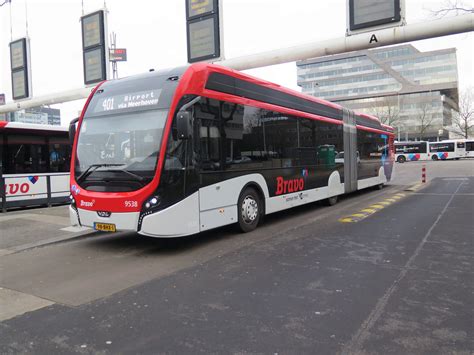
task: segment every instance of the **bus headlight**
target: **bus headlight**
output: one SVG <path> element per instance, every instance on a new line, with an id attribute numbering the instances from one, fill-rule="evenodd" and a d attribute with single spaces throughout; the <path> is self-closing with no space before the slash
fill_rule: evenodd
<path id="1" fill-rule="evenodd" d="M 75 200 L 72 194 L 69 195 L 70 203 L 71 207 L 75 209 L 76 209 L 76 205 Z"/>
<path id="2" fill-rule="evenodd" d="M 144 206 L 146 210 L 149 210 L 154 208 L 155 207 L 159 206 L 160 202 L 160 197 L 158 196 L 153 196 L 151 197 L 145 201 Z"/>

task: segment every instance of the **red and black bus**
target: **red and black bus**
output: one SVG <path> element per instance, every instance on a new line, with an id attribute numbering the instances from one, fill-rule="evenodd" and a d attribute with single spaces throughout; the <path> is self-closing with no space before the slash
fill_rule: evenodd
<path id="1" fill-rule="evenodd" d="M 0 121 L 0 207 L 3 212 L 10 208 L 38 205 L 49 205 L 57 203 L 68 203 L 70 194 L 69 177 L 71 154 L 71 148 L 69 140 L 67 127 L 47 125 Z"/>
<path id="2" fill-rule="evenodd" d="M 198 63 L 189 66 L 149 73 L 99 84 L 91 94 L 78 121 L 77 130 L 71 125 L 71 133 L 75 135 L 71 168 L 71 193 L 74 200 L 70 210 L 72 224 L 85 226 L 104 231 L 128 230 L 155 237 L 175 237 L 188 235 L 236 222 L 244 232 L 253 230 L 264 215 L 319 200 L 335 203 L 339 195 L 372 186 L 381 186 L 390 179 L 393 162 L 393 130 L 374 117 L 355 113 L 336 104 L 321 100 L 239 72 L 212 64 Z M 343 159 L 336 159 L 336 155 L 343 152 Z"/>

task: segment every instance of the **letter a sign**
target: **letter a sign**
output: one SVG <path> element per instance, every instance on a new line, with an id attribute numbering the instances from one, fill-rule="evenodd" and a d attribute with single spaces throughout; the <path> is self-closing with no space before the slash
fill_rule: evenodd
<path id="1" fill-rule="evenodd" d="M 372 34 L 371 38 L 370 39 L 369 44 L 372 44 L 373 42 L 378 43 L 378 40 L 375 34 Z"/>

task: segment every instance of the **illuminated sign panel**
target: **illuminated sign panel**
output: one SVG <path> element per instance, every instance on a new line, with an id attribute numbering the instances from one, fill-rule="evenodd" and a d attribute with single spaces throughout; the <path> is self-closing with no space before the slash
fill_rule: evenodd
<path id="1" fill-rule="evenodd" d="M 103 44 L 104 30 L 103 11 L 99 11 L 82 17 L 82 26 L 83 44 L 83 48 L 88 48 L 101 45 Z"/>
<path id="2" fill-rule="evenodd" d="M 25 70 L 21 69 L 12 73 L 12 82 L 13 98 L 15 99 L 19 99 L 28 97 L 27 86 L 28 88 L 27 82 L 27 78 L 25 74 Z"/>
<path id="3" fill-rule="evenodd" d="M 187 16 L 187 20 L 197 17 L 208 15 L 216 12 L 218 6 L 217 4 L 217 0 L 187 0 L 186 2 Z"/>
<path id="4" fill-rule="evenodd" d="M 368 28 L 385 24 L 395 23 L 401 21 L 401 17 L 400 0 L 386 0 L 382 1 L 378 0 L 348 0 L 349 12 L 349 29 L 350 31 Z"/>
<path id="5" fill-rule="evenodd" d="M 27 38 L 21 38 L 21 39 L 11 42 L 10 45 L 11 73 L 13 100 L 28 98 L 30 94 L 29 81 L 29 77 L 30 75 L 28 63 L 29 63 L 28 54 L 28 43 Z"/>
<path id="6" fill-rule="evenodd" d="M 218 59 L 221 55 L 221 50 L 220 45 L 221 41 L 220 34 L 219 5 L 218 0 L 186 0 L 187 35 L 187 42 L 188 62 L 191 63 L 213 59 Z"/>
<path id="7" fill-rule="evenodd" d="M 21 68 L 25 66 L 26 58 L 26 40 L 27 39 L 23 38 L 21 39 L 11 43 L 10 45 L 11 57 L 11 69 L 13 70 Z"/>
<path id="8" fill-rule="evenodd" d="M 104 11 L 101 10 L 96 12 L 86 15 L 81 18 L 83 53 L 83 59 L 84 83 L 87 85 L 97 83 L 107 79 L 106 57 L 105 46 L 106 48 L 105 33 Z"/>
<path id="9" fill-rule="evenodd" d="M 127 50 L 124 48 L 116 48 L 114 49 L 110 49 L 109 52 L 109 61 L 115 62 L 118 61 L 127 61 Z"/>
<path id="10" fill-rule="evenodd" d="M 103 81 L 105 77 L 104 71 L 105 73 L 104 62 L 105 64 L 104 58 L 103 51 L 101 47 L 87 51 L 84 53 L 85 73 L 85 84 L 91 83 Z"/>
<path id="11" fill-rule="evenodd" d="M 219 56 L 216 52 L 217 42 L 216 44 L 215 19 L 211 17 L 211 18 L 201 21 L 190 23 L 188 27 L 189 47 L 190 56 L 193 60 L 198 61 L 202 58 L 213 58 Z"/>

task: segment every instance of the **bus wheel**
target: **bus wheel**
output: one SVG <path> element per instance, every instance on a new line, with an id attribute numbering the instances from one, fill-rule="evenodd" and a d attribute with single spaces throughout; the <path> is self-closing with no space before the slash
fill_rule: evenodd
<path id="1" fill-rule="evenodd" d="M 250 232 L 256 228 L 260 220 L 263 206 L 257 193 L 253 188 L 246 188 L 241 194 L 238 201 L 238 206 L 239 210 L 238 217 L 238 223 L 240 228 L 242 232 Z"/>
<path id="2" fill-rule="evenodd" d="M 432 154 L 432 159 L 433 161 L 437 161 L 438 159 L 438 157 L 435 153 L 433 156 Z"/>
<path id="3" fill-rule="evenodd" d="M 338 196 L 333 196 L 325 200 L 326 205 L 331 206 L 335 205 L 338 201 Z"/>
<path id="4" fill-rule="evenodd" d="M 404 163 L 406 160 L 405 156 L 401 155 L 399 157 L 398 155 L 397 162 L 400 163 Z"/>

